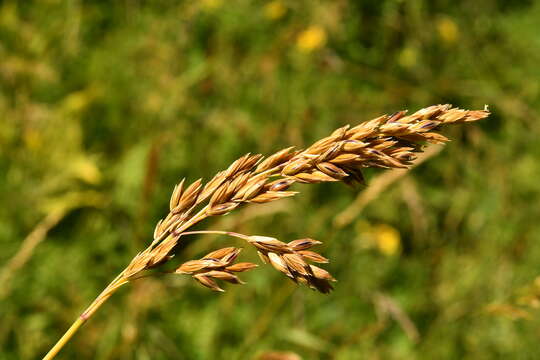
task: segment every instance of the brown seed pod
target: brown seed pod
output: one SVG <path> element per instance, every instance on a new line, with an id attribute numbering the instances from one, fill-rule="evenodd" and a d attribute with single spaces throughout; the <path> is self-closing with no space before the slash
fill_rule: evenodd
<path id="1" fill-rule="evenodd" d="M 213 270 L 208 272 L 204 273 L 204 276 L 206 276 L 214 278 L 219 280 L 223 280 L 234 284 L 241 284 L 245 283 L 241 281 L 237 276 L 225 271 Z"/>
<path id="2" fill-rule="evenodd" d="M 296 182 L 296 180 L 292 178 L 286 178 L 282 179 L 279 179 L 272 182 L 266 185 L 267 192 L 268 191 L 282 191 L 287 190 L 290 186 Z"/>
<path id="3" fill-rule="evenodd" d="M 301 276 L 308 276 L 310 272 L 309 266 L 304 260 L 302 256 L 296 253 L 285 253 L 281 257 L 287 266 L 292 272 L 297 273 Z"/>
<path id="4" fill-rule="evenodd" d="M 174 271 L 177 273 L 190 274 L 198 271 L 202 269 L 206 268 L 207 264 L 205 261 L 199 260 L 191 260 L 181 265 Z"/>
<path id="5" fill-rule="evenodd" d="M 227 267 L 226 268 L 227 271 L 234 272 L 242 272 L 250 270 L 258 266 L 257 264 L 246 262 L 241 262 L 243 263 L 239 263 L 231 265 Z"/>
<path id="6" fill-rule="evenodd" d="M 312 168 L 312 164 L 311 160 L 307 159 L 298 159 L 286 165 L 285 166 L 282 171 L 282 175 L 287 176 L 291 176 L 299 173 L 305 170 L 310 169 Z"/>
<path id="7" fill-rule="evenodd" d="M 171 196 L 169 206 L 171 212 L 175 207 L 179 206 L 180 199 L 183 192 L 183 186 L 185 179 L 181 179 L 183 180 L 177 185 L 175 185 L 175 187 Z"/>
<path id="8" fill-rule="evenodd" d="M 309 238 L 302 238 L 304 239 L 300 239 L 294 240 L 288 243 L 289 247 L 296 251 L 305 250 L 306 250 L 316 245 L 322 244 L 322 242 Z"/>
<path id="9" fill-rule="evenodd" d="M 319 279 L 323 280 L 332 281 L 336 281 L 336 279 L 331 276 L 330 273 L 325 270 L 314 265 L 310 265 L 310 268 L 313 274 L 313 276 Z"/>
<path id="10" fill-rule="evenodd" d="M 328 176 L 332 177 L 333 179 L 340 180 L 348 176 L 348 174 L 340 168 L 337 166 L 331 163 L 327 162 L 324 162 L 317 164 L 317 168 L 321 171 Z"/>
<path id="11" fill-rule="evenodd" d="M 297 252 L 300 255 L 305 259 L 319 263 L 328 263 L 329 261 L 328 259 L 317 253 L 309 250 L 301 250 Z"/>
<path id="12" fill-rule="evenodd" d="M 204 259 L 208 259 L 210 258 L 219 260 L 231 254 L 236 253 L 240 249 L 238 249 L 234 247 L 227 247 L 225 248 L 219 249 L 209 253 L 202 258 Z"/>
<path id="13" fill-rule="evenodd" d="M 294 147 L 290 147 L 281 150 L 262 161 L 258 166 L 255 172 L 258 173 L 271 169 L 280 164 L 287 162 L 295 154 L 291 152 Z"/>
<path id="14" fill-rule="evenodd" d="M 208 276 L 203 275 L 205 274 L 198 274 L 193 276 L 194 279 L 204 286 L 209 288 L 214 291 L 223 292 L 224 292 L 224 290 L 218 286 L 216 282 L 211 278 Z"/>
<path id="15" fill-rule="evenodd" d="M 249 202 L 258 203 L 264 203 L 269 202 L 296 195 L 299 192 L 289 191 L 269 191 L 265 193 L 263 193 L 250 200 L 249 201 Z"/>
<path id="16" fill-rule="evenodd" d="M 213 216 L 224 215 L 231 211 L 240 205 L 239 203 L 231 202 L 225 202 L 227 203 L 217 204 L 208 208 L 206 212 L 208 216 Z"/>
<path id="17" fill-rule="evenodd" d="M 267 255 L 270 261 L 270 264 L 277 270 L 281 272 L 282 272 L 289 277 L 293 278 L 292 274 L 287 266 L 286 262 L 277 254 L 273 252 L 269 252 Z"/>
<path id="18" fill-rule="evenodd" d="M 261 236 L 250 236 L 248 240 L 250 243 L 259 249 L 266 251 L 272 251 L 283 252 L 290 251 L 287 244 L 276 239 L 271 237 Z"/>
<path id="19" fill-rule="evenodd" d="M 200 203 L 205 200 L 213 194 L 221 185 L 226 179 L 226 175 L 225 171 L 221 171 L 216 174 L 213 179 L 208 182 L 203 189 L 197 199 L 197 203 Z"/>

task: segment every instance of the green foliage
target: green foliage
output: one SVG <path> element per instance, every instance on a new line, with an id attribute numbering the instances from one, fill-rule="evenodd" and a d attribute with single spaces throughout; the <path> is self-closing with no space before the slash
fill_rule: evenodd
<path id="1" fill-rule="evenodd" d="M 292 351 L 307 359 L 451 359 L 536 358 L 540 319 L 537 307 L 540 288 L 533 283 L 540 274 L 540 189 L 537 176 L 540 172 L 539 3 L 532 1 L 485 0 L 349 1 L 136 1 L 106 2 L 73 0 L 23 1 L 0 1 L 0 198 L 0 273 L 28 234 L 52 212 L 62 217 L 37 247 L 28 262 L 0 287 L 0 359 L 34 359 L 45 353 L 100 290 L 149 242 L 155 222 L 166 213 L 169 195 L 179 178 L 208 178 L 246 152 L 270 153 L 288 145 L 304 146 L 340 126 L 398 110 L 450 102 L 459 107 L 479 109 L 487 103 L 494 114 L 487 121 L 446 131 L 453 140 L 440 154 L 418 167 L 405 179 L 387 188 L 346 227 L 336 228 L 333 217 L 351 203 L 357 193 L 335 183 L 300 187 L 300 197 L 267 206 L 252 206 L 207 223 L 208 227 L 276 237 L 286 241 L 306 236 L 324 240 L 331 273 L 339 280 L 335 291 L 327 297 L 293 285 L 265 266 L 243 276 L 249 284 L 215 295 L 187 278 L 166 277 L 142 280 L 115 295 L 60 354 L 63 359 L 255 359 L 267 351 Z M 189 260 L 234 240 L 209 236 L 187 241 L 176 258 Z M 258 261 L 250 248 L 242 255 L 246 261 Z"/>

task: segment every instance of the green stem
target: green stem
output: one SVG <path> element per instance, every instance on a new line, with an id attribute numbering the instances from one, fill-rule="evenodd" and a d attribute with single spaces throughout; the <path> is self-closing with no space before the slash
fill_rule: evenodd
<path id="1" fill-rule="evenodd" d="M 87 320 L 81 315 L 71 326 L 65 333 L 43 358 L 43 360 L 49 360 L 54 358 L 57 354 L 71 338 L 84 323 Z"/>
<path id="2" fill-rule="evenodd" d="M 129 282 L 128 280 L 123 278 L 122 274 L 120 274 L 111 282 L 80 316 L 75 320 L 71 326 L 43 358 L 43 360 L 52 360 L 69 341 L 78 330 L 101 306 L 105 302 L 106 302 L 111 295 L 122 286 Z"/>

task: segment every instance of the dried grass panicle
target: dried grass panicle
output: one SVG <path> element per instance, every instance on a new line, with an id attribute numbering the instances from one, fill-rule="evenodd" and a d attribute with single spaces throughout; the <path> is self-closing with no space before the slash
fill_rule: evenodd
<path id="1" fill-rule="evenodd" d="M 186 187 L 184 180 L 174 187 L 169 206 L 170 212 L 155 228 L 153 241 L 149 248 L 138 254 L 122 275 L 128 279 L 142 271 L 159 265 L 169 260 L 183 233 L 195 224 L 208 217 L 226 214 L 246 203 L 265 203 L 296 195 L 297 192 L 288 190 L 295 183 L 343 182 L 350 185 L 364 182 L 362 169 L 368 167 L 391 168 L 407 168 L 412 164 L 423 142 L 443 143 L 449 140 L 437 132 L 443 125 L 464 123 L 478 120 L 489 116 L 488 110 L 470 111 L 453 108 L 449 105 L 435 105 L 408 115 L 403 111 L 381 116 L 353 127 L 345 126 L 336 130 L 330 135 L 316 142 L 304 150 L 295 150 L 291 147 L 281 150 L 266 158 L 259 154 L 246 154 L 235 161 L 226 169 L 218 173 L 205 185 L 200 179 Z M 272 238 L 251 236 L 248 240 L 258 251 L 262 259 L 295 281 L 324 292 L 331 290 L 329 282 L 334 280 L 327 272 L 313 265 L 308 265 L 306 261 L 327 262 L 324 257 L 300 246 L 307 246 L 310 241 L 285 243 Z M 219 289 L 210 278 L 218 278 L 219 274 L 211 273 L 216 276 L 195 274 L 194 277 L 204 285 L 214 289 Z"/>
<path id="2" fill-rule="evenodd" d="M 206 231 L 186 231 L 208 217 L 226 214 L 240 206 L 250 203 L 265 203 L 292 196 L 298 193 L 288 189 L 295 183 L 343 182 L 349 185 L 365 182 L 361 170 L 367 167 L 392 168 L 408 168 L 421 150 L 421 142 L 443 143 L 449 140 L 437 131 L 444 125 L 475 121 L 489 116 L 488 110 L 470 111 L 453 108 L 449 105 L 435 105 L 408 115 L 403 111 L 389 115 L 384 115 L 353 127 L 344 126 L 304 150 L 295 150 L 291 147 L 283 149 L 265 159 L 259 154 L 247 154 L 238 159 L 205 184 L 200 179 L 187 186 L 184 180 L 175 186 L 169 204 L 169 214 L 155 226 L 153 240 L 148 248 L 136 255 L 125 269 L 111 282 L 74 323 L 43 359 L 51 360 L 80 327 L 118 288 L 140 277 L 139 273 L 158 266 L 170 260 L 182 236 Z M 294 281 L 308 286 L 323 293 L 327 293 L 332 290 L 331 282 L 336 281 L 327 271 L 308 262 L 327 263 L 328 259 L 309 249 L 320 242 L 310 239 L 302 239 L 284 243 L 274 238 L 261 236 L 250 236 L 220 231 L 212 231 L 242 238 L 256 248 L 261 259 Z M 236 248 L 224 248 L 211 253 L 200 259 L 186 262 L 177 268 L 176 273 L 189 275 L 203 285 L 215 291 L 223 291 L 216 281 L 224 281 L 236 284 L 242 283 L 235 273 L 252 269 L 257 265 L 249 263 L 233 263 L 241 250 Z"/>

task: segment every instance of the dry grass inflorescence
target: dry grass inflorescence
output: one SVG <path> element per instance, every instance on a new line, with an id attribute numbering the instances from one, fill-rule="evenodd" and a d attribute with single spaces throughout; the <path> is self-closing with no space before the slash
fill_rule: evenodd
<path id="1" fill-rule="evenodd" d="M 239 238 L 255 248 L 263 262 L 270 265 L 293 281 L 324 293 L 331 292 L 334 278 L 325 270 L 312 263 L 328 263 L 327 259 L 311 249 L 320 242 L 309 238 L 299 239 L 286 242 L 267 236 L 247 235 L 223 231 L 187 231 L 194 225 L 209 217 L 227 214 L 238 207 L 251 203 L 265 203 L 296 195 L 297 191 L 288 190 L 295 183 L 311 184 L 323 182 L 343 182 L 349 185 L 364 184 L 362 169 L 369 167 L 386 168 L 408 168 L 421 150 L 422 142 L 445 143 L 448 139 L 437 132 L 442 126 L 470 122 L 487 117 L 489 113 L 487 109 L 474 111 L 463 110 L 446 105 L 434 105 L 408 115 L 404 110 L 391 115 L 384 115 L 353 127 L 345 126 L 303 150 L 296 150 L 292 147 L 281 150 L 265 158 L 259 154 L 242 156 L 206 183 L 200 179 L 186 186 L 184 179 L 174 188 L 170 201 L 169 212 L 166 217 L 158 222 L 150 246 L 135 256 L 130 263 L 95 300 L 44 359 L 52 358 L 79 327 L 121 286 L 141 277 L 142 272 L 158 267 L 171 259 L 183 236 L 207 233 L 217 233 Z M 258 266 L 251 263 L 234 263 L 240 252 L 239 248 L 229 247 L 211 252 L 199 260 L 191 260 L 179 266 L 174 273 L 190 275 L 201 284 L 215 291 L 223 291 L 217 281 L 224 281 L 235 284 L 242 284 L 236 273 L 250 270 Z"/>

